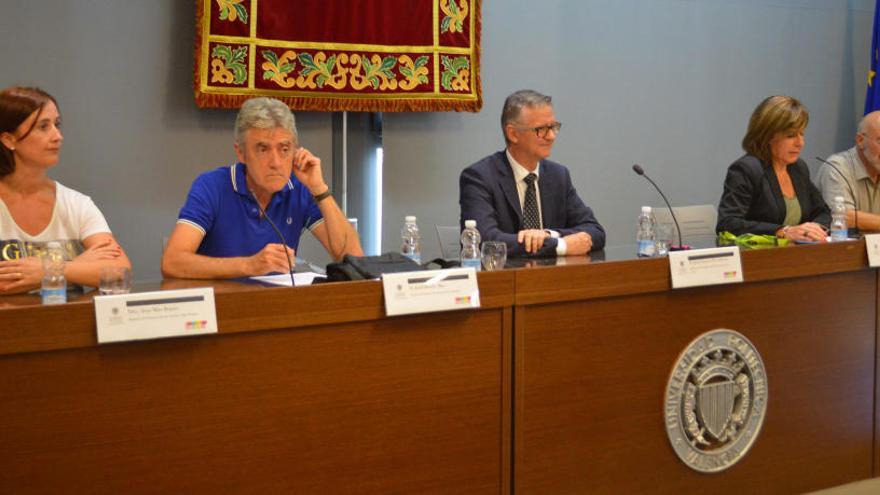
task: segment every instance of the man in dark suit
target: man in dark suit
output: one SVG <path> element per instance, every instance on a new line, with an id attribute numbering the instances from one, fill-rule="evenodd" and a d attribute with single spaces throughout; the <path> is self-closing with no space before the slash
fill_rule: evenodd
<path id="1" fill-rule="evenodd" d="M 460 192 L 461 224 L 470 219 L 475 219 L 483 240 L 494 240 L 506 242 L 509 256 L 537 255 L 542 256 L 583 255 L 593 250 L 601 250 L 605 242 L 605 231 L 573 187 L 568 169 L 548 159 L 561 126 L 555 117 L 550 97 L 531 90 L 519 90 L 506 99 L 501 118 L 502 131 L 507 144 L 506 149 L 488 156 L 465 169 L 460 175 Z"/>

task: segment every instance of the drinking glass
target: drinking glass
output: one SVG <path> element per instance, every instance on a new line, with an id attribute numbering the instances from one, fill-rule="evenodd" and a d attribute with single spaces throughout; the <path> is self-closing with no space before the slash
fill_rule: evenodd
<path id="1" fill-rule="evenodd" d="M 505 242 L 491 241 L 487 241 L 482 244 L 481 252 L 482 262 L 485 269 L 489 271 L 499 270 L 503 269 L 506 263 L 507 253 L 507 248 Z"/>
<path id="2" fill-rule="evenodd" d="M 99 276 L 99 294 L 105 295 L 128 294 L 131 290 L 132 280 L 131 269 L 124 267 L 102 267 Z"/>
<path id="3" fill-rule="evenodd" d="M 664 256 L 668 255 L 669 249 L 673 241 L 673 225 L 669 223 L 658 223 L 655 230 L 655 256 Z"/>

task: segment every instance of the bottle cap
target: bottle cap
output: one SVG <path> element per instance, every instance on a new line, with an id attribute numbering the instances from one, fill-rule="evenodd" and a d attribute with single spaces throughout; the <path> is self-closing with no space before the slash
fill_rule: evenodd
<path id="1" fill-rule="evenodd" d="M 465 227 L 468 228 L 476 228 L 476 220 L 466 220 L 465 223 Z"/>
<path id="2" fill-rule="evenodd" d="M 652 207 L 650 206 L 642 206 L 641 211 L 643 213 L 651 213 L 652 211 Z"/>
<path id="3" fill-rule="evenodd" d="M 408 215 L 409 216 L 405 216 L 405 222 L 409 222 L 412 223 L 416 222 L 416 216 Z"/>

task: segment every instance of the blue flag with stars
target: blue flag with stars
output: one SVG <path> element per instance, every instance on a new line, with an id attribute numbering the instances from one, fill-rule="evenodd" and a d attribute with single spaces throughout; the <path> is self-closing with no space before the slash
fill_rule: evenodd
<path id="1" fill-rule="evenodd" d="M 877 0 L 875 7 L 875 12 L 873 28 L 873 35 L 870 56 L 870 67 L 868 71 L 868 81 L 865 105 L 865 114 L 869 113 L 876 110 L 880 110 L 880 81 L 877 76 L 878 67 L 880 67 L 880 35 L 880 0 Z"/>

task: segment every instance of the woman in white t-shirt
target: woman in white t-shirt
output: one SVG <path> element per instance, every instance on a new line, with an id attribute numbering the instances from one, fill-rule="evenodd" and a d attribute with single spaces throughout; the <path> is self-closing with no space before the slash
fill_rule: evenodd
<path id="1" fill-rule="evenodd" d="M 114 238 L 103 216 L 89 197 L 65 187 L 47 176 L 47 171 L 58 163 L 63 138 L 60 129 L 60 115 L 56 101 L 52 96 L 37 88 L 11 87 L 0 91 L 0 295 L 27 292 L 40 286 L 43 273 L 42 265 L 38 255 L 49 241 L 60 241 L 66 250 L 69 261 L 64 274 L 71 284 L 98 286 L 100 269 L 105 266 L 131 266 L 128 257 Z"/>

